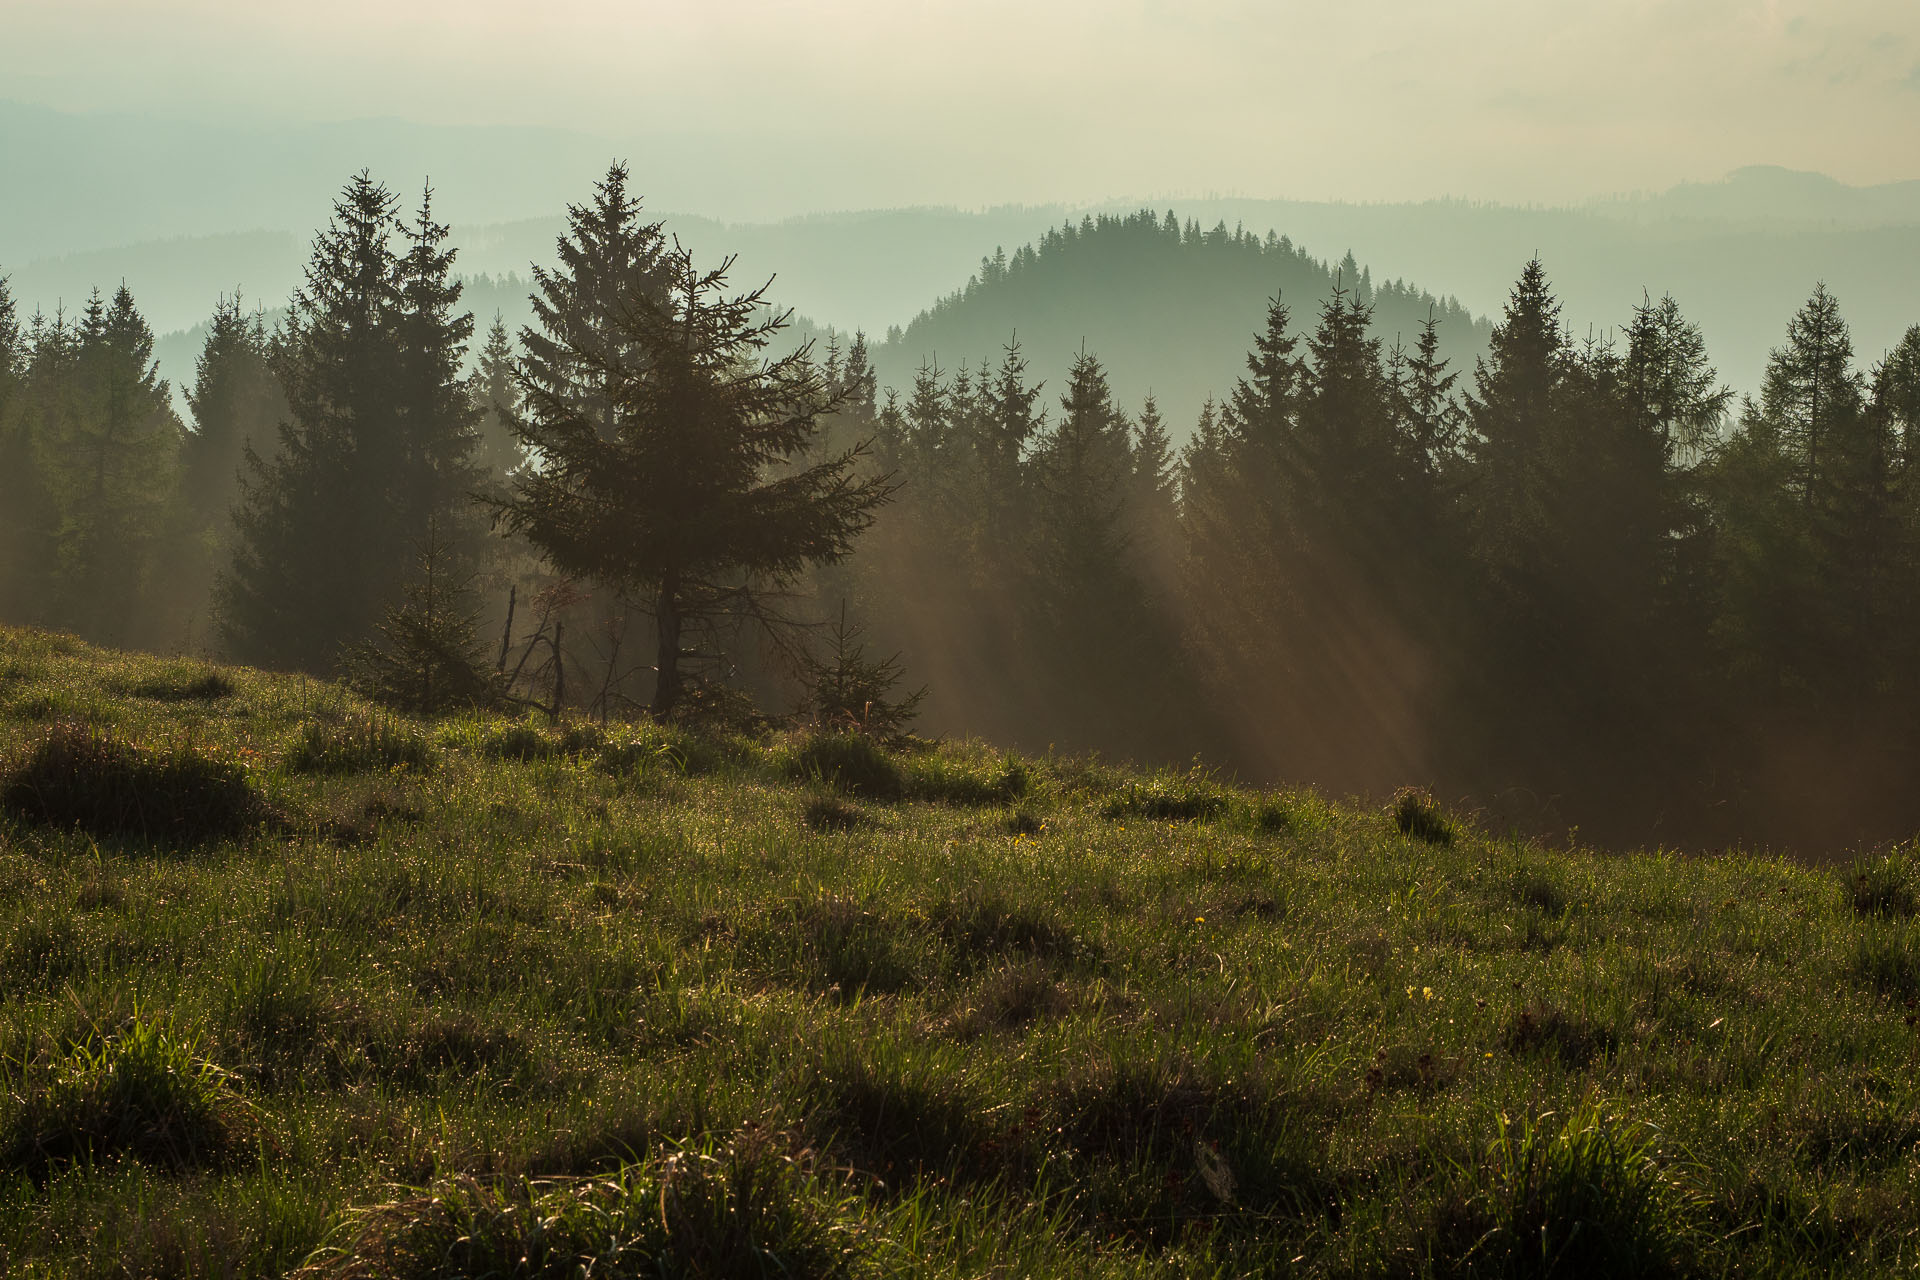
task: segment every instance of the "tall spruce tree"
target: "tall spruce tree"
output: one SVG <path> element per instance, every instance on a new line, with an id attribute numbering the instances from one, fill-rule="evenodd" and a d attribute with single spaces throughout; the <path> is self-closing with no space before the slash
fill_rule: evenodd
<path id="1" fill-rule="evenodd" d="M 515 430 L 541 463 L 520 476 L 502 512 L 561 572 L 591 579 L 644 599 L 655 623 L 657 651 L 653 714 L 672 718 L 688 696 L 688 677 L 701 678 L 717 630 L 731 623 L 756 621 L 776 635 L 790 625 L 777 597 L 807 567 L 844 558 L 890 490 L 886 479 L 858 473 L 854 451 L 808 457 L 830 402 L 821 376 L 805 349 L 774 360 L 761 358 L 786 319 L 765 312 L 764 289 L 737 295 L 726 293 L 726 264 L 703 274 L 677 250 L 663 260 L 670 287 L 664 302 L 652 296 L 657 277 L 626 275 L 627 297 L 612 293 L 613 331 L 577 330 L 592 349 L 570 347 L 563 331 L 544 334 L 546 367 L 586 369 L 578 384 L 544 376 L 525 380 L 526 409 Z"/>
<path id="2" fill-rule="evenodd" d="M 1537 259 L 1528 262 L 1492 335 L 1488 356 L 1476 365 L 1474 390 L 1468 399 L 1472 469 L 1468 506 L 1474 553 L 1508 608 L 1520 613 L 1534 612 L 1554 594 L 1558 572 L 1551 532 L 1558 493 L 1557 404 L 1570 359 L 1560 324 L 1560 305 L 1553 296 L 1542 263 Z"/>
<path id="3" fill-rule="evenodd" d="M 1785 343 L 1770 356 L 1759 399 L 1746 400 L 1738 427 L 1716 460 L 1714 479 L 1726 584 L 1720 628 L 1737 666 L 1748 678 L 1748 695 L 1770 705 L 1829 703 L 1863 674 L 1841 638 L 1853 625 L 1842 617 L 1862 606 L 1861 594 L 1885 567 L 1880 555 L 1865 544 L 1881 526 L 1881 449 L 1858 425 L 1865 415 L 1863 382 L 1854 368 L 1851 338 L 1833 295 L 1821 285 L 1789 323 Z M 1851 543 L 1864 559 L 1843 565 L 1830 558 Z"/>
<path id="4" fill-rule="evenodd" d="M 232 553 L 232 509 L 240 497 L 240 476 L 250 444 L 270 449 L 286 412 L 286 398 L 275 375 L 264 315 L 243 313 L 237 293 L 220 299 L 207 323 L 207 339 L 194 366 L 194 385 L 186 391 L 186 405 L 195 421 L 180 450 L 180 503 L 179 572 L 175 584 L 191 612 L 203 612 L 211 599 L 213 581 Z"/>
<path id="5" fill-rule="evenodd" d="M 231 525 L 231 510 L 238 496 L 240 475 L 249 443 L 268 448 L 288 406 L 270 365 L 271 355 L 262 314 L 244 312 L 238 292 L 230 298 L 222 296 L 207 324 L 207 336 L 196 362 L 194 385 L 185 393 L 193 421 L 182 450 L 181 497 L 197 534 L 215 548 L 223 548 Z"/>
<path id="6" fill-rule="evenodd" d="M 673 275 L 661 222 L 642 220 L 640 198 L 628 192 L 629 171 L 625 163 L 612 163 L 587 205 L 569 205 L 566 232 L 557 242 L 558 268 L 533 267 L 535 325 L 521 331 L 526 396 L 565 396 L 597 416 L 601 435 L 614 440 L 622 432 L 611 384 L 628 375 L 638 357 L 631 320 L 642 305 L 663 303 Z"/>
<path id="7" fill-rule="evenodd" d="M 1289 498 L 1301 524 L 1291 555 L 1318 560 L 1321 571 L 1380 579 L 1400 540 L 1390 527 L 1407 512 L 1406 475 L 1394 435 L 1392 390 L 1382 366 L 1380 340 L 1371 334 L 1371 307 L 1337 283 L 1308 342 L 1308 359 L 1301 385 L 1293 452 L 1298 470 Z"/>
<path id="8" fill-rule="evenodd" d="M 432 526 L 457 543 L 473 530 L 475 414 L 459 374 L 472 318 L 456 311 L 461 287 L 451 277 L 453 253 L 442 246 L 447 230 L 432 219 L 429 192 L 411 226 L 396 217 L 397 198 L 363 171 L 349 181 L 314 249 L 275 345 L 275 367 L 290 404 L 274 454 L 247 449 L 233 561 L 215 589 L 218 618 L 229 652 L 246 661 L 316 671 L 331 671 L 345 647 L 368 639 L 390 607 L 399 603 L 412 572 L 408 555 Z"/>
<path id="9" fill-rule="evenodd" d="M 44 422 L 42 464 L 59 523 L 54 545 L 59 584 L 54 596 L 57 622 L 93 639 L 127 644 L 158 641 L 147 632 L 150 579 L 166 528 L 182 432 L 153 355 L 153 335 L 124 283 L 107 302 L 96 289 L 82 317 L 57 415 Z"/>
<path id="10" fill-rule="evenodd" d="M 521 401 L 514 343 L 497 312 L 468 383 L 472 408 L 478 420 L 478 443 L 474 461 L 495 484 L 505 483 L 527 460 L 512 429 L 511 422 L 519 412 Z"/>
<path id="11" fill-rule="evenodd" d="M 17 622 L 27 620 L 27 591 L 35 537 L 33 513 L 39 503 L 38 476 L 27 412 L 27 381 L 30 351 L 7 277 L 0 274 L 0 617 Z"/>

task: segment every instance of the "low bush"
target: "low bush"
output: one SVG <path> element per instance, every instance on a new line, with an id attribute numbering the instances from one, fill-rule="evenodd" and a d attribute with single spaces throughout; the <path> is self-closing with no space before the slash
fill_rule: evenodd
<path id="1" fill-rule="evenodd" d="M 6 1164 L 40 1178 L 59 1165 L 125 1156 L 162 1168 L 175 1170 L 221 1163 L 246 1151 L 260 1135 L 251 1110 L 232 1090 L 228 1073 L 200 1056 L 194 1041 L 178 1031 L 169 1020 L 137 1017 L 113 1035 L 88 1039 L 57 1064 L 48 1083 L 22 1101 L 6 1137 Z"/>
<path id="2" fill-rule="evenodd" d="M 128 836 L 169 843 L 186 843 L 237 836 L 259 824 L 269 812 L 245 768 L 238 762 L 185 746 L 158 750 L 80 725 L 60 724 L 50 727 L 0 782 L 0 808 L 30 822 L 79 828 L 97 836 Z"/>
<path id="3" fill-rule="evenodd" d="M 437 763 L 436 753 L 425 735 L 403 721 L 386 716 L 362 716 L 331 724 L 310 719 L 295 737 L 286 752 L 285 765 L 293 773 L 342 774 L 404 770 L 429 773 Z"/>

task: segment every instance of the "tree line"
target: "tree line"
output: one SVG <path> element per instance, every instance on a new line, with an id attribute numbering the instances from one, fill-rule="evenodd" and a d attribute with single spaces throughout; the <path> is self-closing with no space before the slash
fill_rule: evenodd
<path id="1" fill-rule="evenodd" d="M 428 194 L 412 212 L 365 173 L 347 184 L 283 321 L 270 328 L 233 298 L 215 309 L 182 424 L 151 360 L 152 337 L 125 288 L 69 316 L 21 318 L 0 290 L 0 616 L 124 644 L 207 647 L 247 663 L 349 675 L 404 706 L 493 699 L 589 713 L 745 718 L 795 708 L 820 682 L 819 623 L 850 616 L 877 652 L 904 654 L 934 727 L 1155 760 L 1203 756 L 1252 775 L 1375 792 L 1422 780 L 1525 822 L 1556 822 L 1623 839 L 1808 838 L 1912 829 L 1920 685 L 1920 326 L 1869 365 L 1855 353 L 1837 301 L 1821 286 L 1788 322 L 1757 394 L 1735 398 L 1673 298 L 1646 299 L 1615 337 L 1571 333 L 1541 262 L 1528 263 L 1472 369 L 1445 358 L 1438 311 L 1402 344 L 1378 334 L 1369 282 L 1341 274 L 1323 299 L 1273 298 L 1237 381 L 1181 431 L 1154 404 L 1118 405 L 1098 355 L 1082 350 L 1057 388 L 1033 380 L 1017 336 L 976 364 L 924 365 L 906 388 L 881 388 L 864 335 L 788 350 L 762 290 L 733 291 L 725 265 L 699 268 L 644 216 L 618 165 L 570 215 L 554 267 L 533 270 L 535 323 L 514 338 L 497 321 L 467 372 L 475 330 Z"/>

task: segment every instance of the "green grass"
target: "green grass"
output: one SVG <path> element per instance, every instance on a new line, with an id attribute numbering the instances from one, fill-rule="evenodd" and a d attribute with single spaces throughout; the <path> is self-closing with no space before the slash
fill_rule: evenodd
<path id="1" fill-rule="evenodd" d="M 435 723 L 383 716 L 335 686 L 93 650 L 61 637 L 0 629 L 0 770 L 82 799 L 0 807 L 0 1273 L 25 1276 L 605 1276 L 1252 1277 L 1905 1274 L 1920 1263 L 1920 858 L 1902 846 L 1829 871 L 1755 857 L 1622 856 L 1542 847 L 1479 829 L 1411 791 L 1386 806 L 1243 788 L 1205 771 L 1147 774 L 1088 759 L 1018 757 L 973 743 L 885 751 L 839 738 L 706 739 L 682 729 L 463 716 Z M 245 819 L 197 824 L 152 815 L 223 813 L 205 794 L 230 797 Z"/>

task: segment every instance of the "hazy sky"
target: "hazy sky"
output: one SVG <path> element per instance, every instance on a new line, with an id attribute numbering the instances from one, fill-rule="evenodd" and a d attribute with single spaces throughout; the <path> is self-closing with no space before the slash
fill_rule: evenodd
<path id="1" fill-rule="evenodd" d="M 795 209 L 859 203 L 994 203 L 1216 192 L 1309 198 L 1400 199 L 1450 194 L 1518 202 L 1554 202 L 1709 178 L 1753 162 L 1819 170 L 1856 184 L 1920 177 L 1920 2 L 1905 0 L 1190 0 L 356 0 L 293 4 L 253 0 L 0 0 L 0 96 L 65 109 L 314 120 L 393 115 L 432 122 L 560 125 L 623 140 L 662 134 L 712 138 L 716 164 L 748 164 L 771 149 L 811 161 L 781 197 Z"/>

